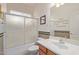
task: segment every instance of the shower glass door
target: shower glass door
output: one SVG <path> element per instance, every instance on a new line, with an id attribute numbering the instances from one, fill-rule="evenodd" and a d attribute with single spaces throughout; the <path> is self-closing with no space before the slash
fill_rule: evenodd
<path id="1" fill-rule="evenodd" d="M 9 14 L 6 15 L 5 28 L 6 26 L 5 30 L 6 34 L 5 32 L 5 38 L 4 42 L 5 48 L 11 48 L 20 46 L 26 44 L 34 43 L 36 40 L 38 36 L 37 33 L 38 35 L 37 26 L 37 20 L 32 18 L 20 17 L 21 16 L 11 15 L 7 15 Z"/>
<path id="2" fill-rule="evenodd" d="M 6 21 L 5 26 L 6 27 L 5 30 L 6 28 L 5 33 L 6 31 L 5 37 L 5 41 L 4 39 L 5 43 L 5 48 L 7 48 L 16 47 L 21 45 L 24 44 L 24 17 L 22 17 L 14 15 L 8 15 L 7 13 L 6 18 L 6 19 L 5 23 Z"/>
<path id="3" fill-rule="evenodd" d="M 38 35 L 36 34 L 38 34 L 37 31 L 37 20 L 32 18 L 25 18 L 25 42 L 26 44 L 30 43 L 34 43 L 36 40 Z"/>

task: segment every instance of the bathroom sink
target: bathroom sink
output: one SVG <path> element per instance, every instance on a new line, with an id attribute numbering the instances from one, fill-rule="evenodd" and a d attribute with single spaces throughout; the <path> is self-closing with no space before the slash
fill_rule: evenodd
<path id="1" fill-rule="evenodd" d="M 52 38 L 45 40 L 39 40 L 38 43 L 42 45 L 51 51 L 52 51 L 59 55 L 79 55 L 79 46 L 72 43 L 68 41 L 66 40 L 68 39 L 63 40 L 62 41 L 60 37 L 59 40 L 57 37 L 55 40 L 55 36 L 54 38 Z"/>
<path id="2" fill-rule="evenodd" d="M 53 44 L 62 49 L 67 49 L 68 48 L 65 43 L 56 42 L 52 42 Z"/>
<path id="3" fill-rule="evenodd" d="M 67 43 L 68 42 L 63 41 L 66 39 L 59 37 L 54 37 L 50 39 L 49 39 L 51 43 L 57 46 L 58 48 L 63 49 L 67 49 L 68 48 Z"/>

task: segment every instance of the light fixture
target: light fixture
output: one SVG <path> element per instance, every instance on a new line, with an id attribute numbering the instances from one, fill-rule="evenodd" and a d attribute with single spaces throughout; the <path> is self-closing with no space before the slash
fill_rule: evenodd
<path id="1" fill-rule="evenodd" d="M 57 7 L 61 7 L 59 6 L 64 5 L 64 3 L 51 3 L 50 7 L 56 6 Z"/>
<path id="2" fill-rule="evenodd" d="M 59 6 L 64 5 L 64 3 L 56 3 L 56 7 L 61 7 Z"/>
<path id="3" fill-rule="evenodd" d="M 64 5 L 64 3 L 60 3 L 60 5 Z"/>
<path id="4" fill-rule="evenodd" d="M 60 4 L 58 3 L 57 2 L 56 7 L 60 7 Z"/>

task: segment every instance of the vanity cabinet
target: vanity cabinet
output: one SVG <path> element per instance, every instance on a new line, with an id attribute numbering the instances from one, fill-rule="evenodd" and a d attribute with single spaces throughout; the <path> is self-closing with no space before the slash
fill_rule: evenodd
<path id="1" fill-rule="evenodd" d="M 39 45 L 39 55 L 56 55 L 56 54 L 45 47 L 41 45 Z"/>
<path id="2" fill-rule="evenodd" d="M 47 50 L 47 55 L 56 55 L 56 54 L 48 49 Z"/>

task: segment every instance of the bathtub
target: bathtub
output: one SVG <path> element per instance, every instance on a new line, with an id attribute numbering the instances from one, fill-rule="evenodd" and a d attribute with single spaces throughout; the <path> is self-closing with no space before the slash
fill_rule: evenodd
<path id="1" fill-rule="evenodd" d="M 4 49 L 4 55 L 24 55 L 28 52 L 27 49 L 35 43 L 29 43 L 31 44 L 26 44 L 19 46 L 6 49 Z"/>

